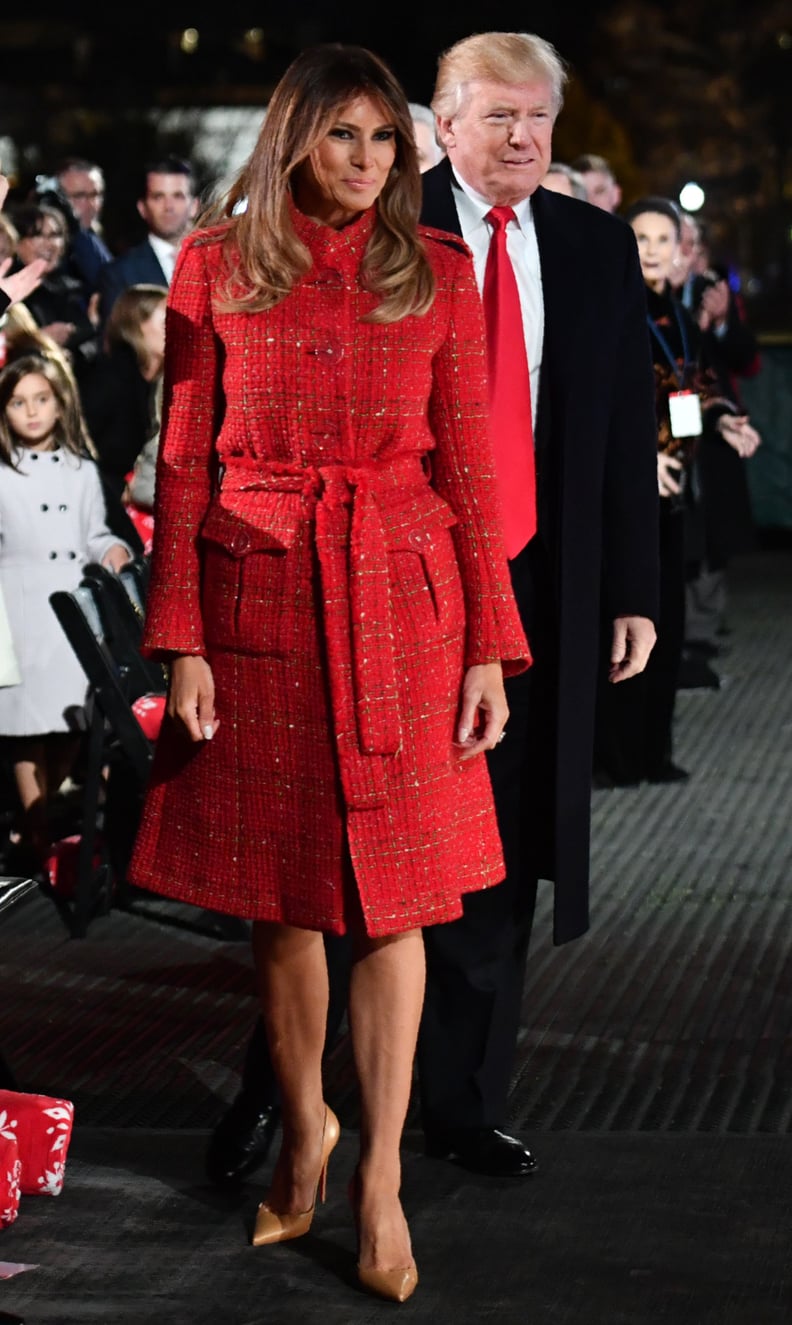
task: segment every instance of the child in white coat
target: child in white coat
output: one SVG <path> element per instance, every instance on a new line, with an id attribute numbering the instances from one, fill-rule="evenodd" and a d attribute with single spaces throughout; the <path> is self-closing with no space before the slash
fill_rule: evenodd
<path id="1" fill-rule="evenodd" d="M 39 873 L 49 852 L 48 807 L 74 763 L 84 725 L 87 679 L 49 602 L 51 592 L 76 588 L 87 561 L 99 561 L 117 571 L 130 557 L 130 550 L 107 528 L 103 493 L 73 382 L 58 363 L 42 355 L 25 355 L 12 361 L 0 373 L 0 580 L 21 678 L 20 684 L 0 690 L 0 736 L 13 771 L 20 804 L 19 840 L 14 854 L 16 872 Z"/>

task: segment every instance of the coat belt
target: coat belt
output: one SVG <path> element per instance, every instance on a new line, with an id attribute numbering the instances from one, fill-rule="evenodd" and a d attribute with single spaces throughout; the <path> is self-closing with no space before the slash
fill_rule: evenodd
<path id="1" fill-rule="evenodd" d="M 276 465 L 256 469 L 254 474 L 237 471 L 227 474 L 222 487 L 239 491 L 299 492 L 313 520 L 323 596 L 325 635 L 342 781 L 347 803 L 356 808 L 372 808 L 385 803 L 386 783 L 382 757 L 398 754 L 402 739 L 402 717 L 399 704 L 391 611 L 388 544 L 382 511 L 426 490 L 429 480 L 419 455 L 413 454 L 373 466 L 336 464 L 301 467 Z M 355 727 L 348 721 L 351 701 Z"/>

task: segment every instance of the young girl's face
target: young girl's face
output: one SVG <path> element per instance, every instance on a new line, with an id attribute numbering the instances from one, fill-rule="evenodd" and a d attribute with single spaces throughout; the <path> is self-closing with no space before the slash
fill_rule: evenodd
<path id="1" fill-rule="evenodd" d="M 10 429 L 19 443 L 27 448 L 40 451 L 53 449 L 55 444 L 53 436 L 59 416 L 59 406 L 54 390 L 46 377 L 37 373 L 28 373 L 21 378 L 6 407 L 6 418 Z"/>

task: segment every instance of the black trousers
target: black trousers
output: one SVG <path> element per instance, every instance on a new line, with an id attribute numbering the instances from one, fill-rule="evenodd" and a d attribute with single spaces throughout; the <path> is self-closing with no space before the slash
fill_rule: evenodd
<path id="1" fill-rule="evenodd" d="M 529 671 L 505 681 L 510 714 L 504 740 L 487 757 L 507 873 L 503 882 L 490 889 L 465 895 L 461 919 L 424 929 L 427 969 L 426 995 L 418 1042 L 417 1065 L 422 1124 L 427 1132 L 445 1127 L 499 1127 L 504 1123 L 520 1022 L 525 969 L 539 878 L 548 872 L 553 837 L 554 721 L 557 669 L 550 575 L 542 547 L 536 539 L 510 564 L 514 591 L 535 661 Z M 327 1049 L 332 1044 L 343 1018 L 348 980 L 348 947 L 344 939 L 325 937 L 330 984 Z M 277 1089 L 260 1020 L 247 1050 L 242 1089 L 264 1103 L 277 1099 Z"/>

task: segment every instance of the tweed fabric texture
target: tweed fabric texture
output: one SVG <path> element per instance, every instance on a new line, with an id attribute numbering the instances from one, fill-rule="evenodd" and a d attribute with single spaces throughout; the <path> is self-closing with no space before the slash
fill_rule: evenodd
<path id="1" fill-rule="evenodd" d="M 512 595 L 498 511 L 489 434 L 483 319 L 469 254 L 441 233 L 421 229 L 438 287 L 429 313 L 384 326 L 361 320 L 377 301 L 361 284 L 358 271 L 376 218 L 373 210 L 339 232 L 294 213 L 294 225 L 313 256 L 313 267 L 280 304 L 261 314 L 221 313 L 212 297 L 222 270 L 222 226 L 195 233 L 184 243 L 169 295 L 163 429 L 158 458 L 156 524 L 144 646 L 148 654 L 201 653 L 213 668 L 219 726 L 213 741 L 195 745 L 180 737 L 166 717 L 159 739 L 130 873 L 134 882 L 167 895 L 244 916 L 343 933 L 352 874 L 369 934 L 381 935 L 457 917 L 463 893 L 499 883 L 504 867 L 485 759 L 460 763 L 453 741 L 465 667 L 501 659 L 506 673 L 523 670 L 531 659 Z"/>

